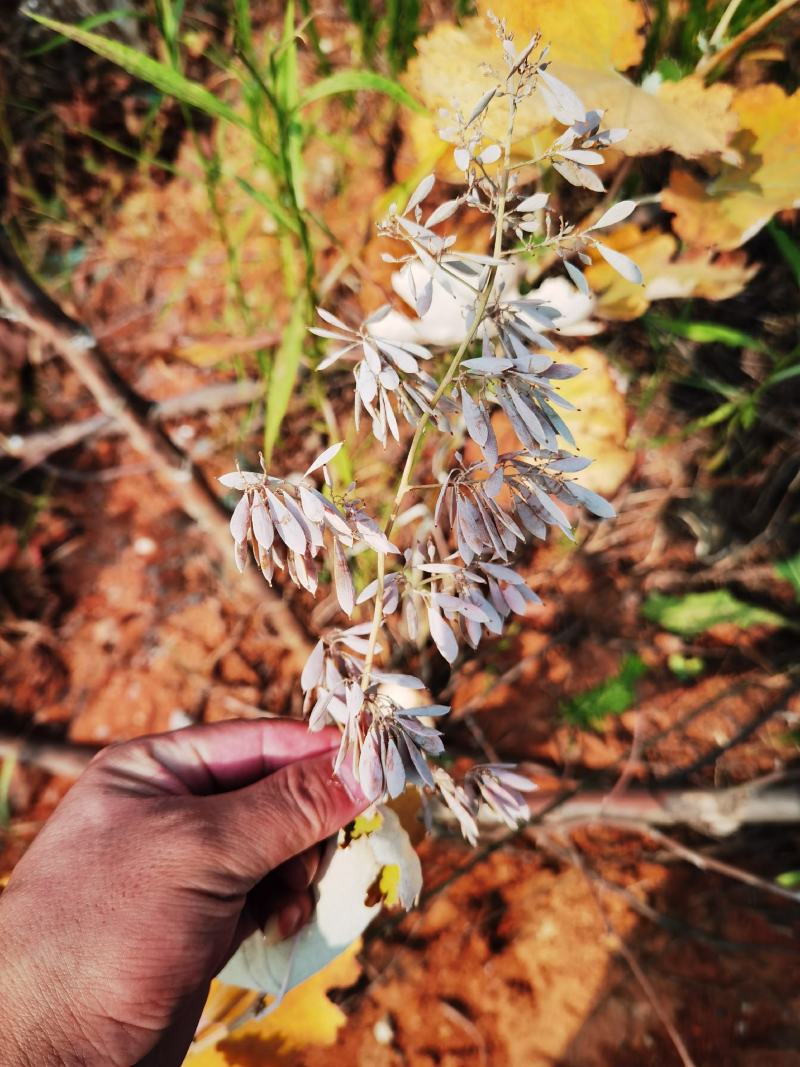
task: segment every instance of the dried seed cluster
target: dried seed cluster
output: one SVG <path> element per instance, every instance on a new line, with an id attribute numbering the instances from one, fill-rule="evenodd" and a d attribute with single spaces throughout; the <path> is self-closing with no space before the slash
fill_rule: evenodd
<path id="1" fill-rule="evenodd" d="M 563 507 L 583 507 L 602 519 L 614 515 L 612 506 L 572 478 L 591 462 L 578 454 L 565 419 L 572 408 L 557 386 L 580 371 L 563 358 L 550 336 L 561 313 L 533 296 L 505 296 L 501 272 L 519 256 L 553 252 L 581 293 L 589 292 L 583 270 L 591 247 L 627 280 L 642 281 L 636 264 L 597 239 L 596 232 L 626 219 L 637 205 L 629 200 L 612 205 L 591 225 L 578 230 L 550 209 L 548 194 L 524 188 L 522 168 L 509 162 L 514 119 L 520 101 L 536 92 L 564 130 L 526 172 L 532 175 L 547 162 L 571 184 L 603 191 L 595 166 L 626 131 L 602 128 L 602 112 L 587 110 L 574 92 L 549 73 L 547 51 L 536 37 L 519 52 L 501 20 L 495 20 L 505 66 L 466 118 L 460 111 L 446 115 L 441 136 L 454 145 L 454 161 L 465 177 L 463 192 L 426 211 L 424 205 L 436 188 L 433 174 L 422 180 L 401 212 L 394 204 L 379 230 L 408 246 L 407 255 L 383 257 L 406 270 L 418 316 L 428 315 L 437 288 L 465 306 L 464 341 L 454 354 L 435 353 L 423 345 L 394 339 L 382 324 L 391 309 L 385 306 L 354 328 L 324 308 L 312 332 L 332 345 L 319 370 L 350 362 L 353 366 L 355 423 L 366 411 L 377 442 L 401 441 L 398 413 L 415 431 L 388 523 L 381 529 L 356 494 L 355 484 L 337 496 L 329 465 L 342 445 L 332 445 L 301 475 L 280 479 L 266 473 L 232 472 L 220 481 L 243 494 L 231 521 L 237 564 L 244 566 L 248 542 L 266 580 L 284 568 L 294 583 L 316 594 L 324 560 L 341 609 L 350 618 L 363 604 L 371 606 L 372 620 L 322 634 L 300 677 L 310 730 L 335 721 L 343 731 L 336 767 L 347 758 L 366 793 L 377 800 L 397 796 L 409 783 L 438 792 L 470 842 L 476 840 L 481 805 L 512 828 L 528 816 L 523 794 L 533 786 L 505 763 L 474 767 L 459 785 L 435 760 L 444 751 L 441 733 L 428 721 L 448 713 L 445 705 L 414 706 L 409 696 L 399 702 L 397 693 L 425 688 L 417 677 L 378 669 L 375 656 L 391 662 L 405 643 L 419 644 L 428 637 L 450 665 L 456 661 L 462 641 L 476 649 L 484 633 L 499 635 L 509 614 L 522 614 L 537 597 L 514 567 L 516 556 L 531 536 L 543 539 L 551 526 L 572 537 L 571 522 Z M 480 211 L 493 219 L 494 247 L 489 255 L 459 250 L 457 232 L 443 234 L 437 230 L 464 209 Z M 429 424 L 445 435 L 433 457 L 435 484 L 413 487 L 411 478 L 422 437 Z M 378 577 L 356 594 L 348 556 L 366 549 L 376 553 Z M 502 144 L 486 135 L 483 123 L 489 108 L 506 107 L 509 133 Z M 510 425 L 520 449 L 500 454 L 495 429 L 499 417 Z M 482 459 L 469 463 L 453 438 L 473 441 Z M 402 550 L 389 539 L 395 529 L 408 546 Z M 413 490 L 418 500 L 403 513 L 406 495 Z M 398 564 L 387 572 L 387 556 Z"/>

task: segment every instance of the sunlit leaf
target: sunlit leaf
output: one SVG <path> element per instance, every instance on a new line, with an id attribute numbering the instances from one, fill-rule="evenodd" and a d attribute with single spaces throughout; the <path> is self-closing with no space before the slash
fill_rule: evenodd
<path id="1" fill-rule="evenodd" d="M 548 71 L 578 96 L 587 108 L 604 111 L 603 126 L 625 128 L 630 133 L 614 147 L 626 155 L 646 155 L 668 150 L 690 159 L 729 153 L 729 143 L 738 126 L 738 116 L 730 109 L 734 90 L 723 82 L 708 86 L 694 76 L 678 82 L 662 82 L 653 92 L 640 88 L 618 72 L 639 57 L 638 34 L 631 32 L 640 24 L 641 8 L 627 0 L 615 0 L 611 16 L 606 6 L 583 0 L 577 7 L 543 0 L 528 4 L 506 4 L 521 40 L 538 30 L 540 9 L 550 25 L 543 25 L 543 40 L 551 44 L 553 61 Z M 492 75 L 486 72 L 485 59 L 497 45 L 493 30 L 483 17 L 477 17 L 457 26 L 441 24 L 418 42 L 418 56 L 410 63 L 404 83 L 436 116 L 440 108 L 451 110 L 455 101 L 467 112 L 490 88 Z M 535 92 L 519 104 L 515 129 L 515 159 L 545 150 L 558 127 L 541 93 Z M 441 121 L 413 116 L 407 125 L 419 159 L 428 161 L 448 151 L 435 132 Z M 481 119 L 488 140 L 502 141 L 506 120 L 504 99 L 492 98 Z M 441 163 L 444 177 L 456 176 L 445 167 L 450 151 Z"/>
<path id="2" fill-rule="evenodd" d="M 569 424 L 580 453 L 594 462 L 575 477 L 579 483 L 603 496 L 612 497 L 630 473 L 636 460 L 634 451 L 628 446 L 628 412 L 624 397 L 604 354 L 585 345 L 569 353 L 569 361 L 583 368 L 583 372 L 575 377 L 559 383 L 559 393 L 576 406 L 577 410 L 570 413 Z"/>
<path id="3" fill-rule="evenodd" d="M 778 627 L 790 625 L 787 619 L 775 612 L 741 601 L 728 590 L 720 589 L 706 592 L 692 593 L 681 596 L 671 596 L 660 594 L 653 594 L 643 603 L 642 612 L 645 618 L 672 632 L 685 636 L 692 636 L 703 632 L 719 624 L 728 624 L 743 628 L 760 625 Z"/>
<path id="4" fill-rule="evenodd" d="M 402 871 L 397 887 L 399 901 L 406 908 L 412 906 L 421 889 L 421 869 L 419 860 L 397 816 L 391 809 L 380 806 L 381 824 L 374 830 L 357 837 L 351 836 L 345 847 L 337 848 L 318 886 L 318 903 L 310 921 L 296 937 L 285 940 L 266 938 L 260 931 L 245 940 L 219 976 L 224 982 L 274 995 L 284 988 L 293 988 L 323 968 L 357 938 L 380 910 L 380 903 L 368 899 L 368 892 L 387 865 L 397 864 Z"/>
<path id="5" fill-rule="evenodd" d="M 256 1054 L 262 1064 L 296 1063 L 296 1054 L 308 1048 L 332 1046 L 346 1018 L 343 1011 L 328 998 L 329 990 L 351 986 L 358 980 L 361 970 L 357 957 L 360 941 L 356 940 L 323 969 L 289 992 L 276 1010 L 255 1021 L 239 1022 L 255 1009 L 259 999 L 258 994 L 216 981 L 212 984 L 195 1041 L 196 1051 L 190 1051 L 184 1064 L 189 1067 L 250 1067 Z"/>
<path id="6" fill-rule="evenodd" d="M 595 262 L 585 271 L 591 289 L 598 295 L 598 310 L 607 319 L 630 320 L 643 315 L 652 301 L 675 298 L 698 297 L 713 300 L 727 299 L 740 293 L 758 270 L 758 265 L 747 265 L 745 256 L 740 253 L 727 253 L 717 257 L 709 251 L 697 250 L 679 253 L 677 239 L 655 228 L 642 231 L 636 224 L 626 224 L 603 238 L 605 244 L 631 257 L 641 270 L 644 285 L 638 285 L 623 278 L 607 263 L 595 257 Z"/>
<path id="7" fill-rule="evenodd" d="M 743 156 L 743 166 L 725 165 L 720 172 L 706 182 L 681 169 L 673 171 L 669 185 L 662 195 L 662 206 L 674 214 L 673 229 L 688 244 L 725 250 L 734 249 L 753 237 L 778 211 L 800 205 L 800 90 L 788 97 L 778 85 L 769 83 L 742 90 L 736 94 L 733 104 L 742 129 L 735 142 Z"/>
<path id="8" fill-rule="evenodd" d="M 520 46 L 528 41 L 534 32 L 540 31 L 543 43 L 550 45 L 552 59 L 556 61 L 568 60 L 590 68 L 624 70 L 637 64 L 641 58 L 644 45 L 643 29 L 645 20 L 643 7 L 635 0 L 611 0 L 600 5 L 593 0 L 579 0 L 566 4 L 559 0 L 526 0 L 525 4 L 516 0 L 479 0 L 478 9 L 483 18 L 490 11 L 505 20 Z"/>

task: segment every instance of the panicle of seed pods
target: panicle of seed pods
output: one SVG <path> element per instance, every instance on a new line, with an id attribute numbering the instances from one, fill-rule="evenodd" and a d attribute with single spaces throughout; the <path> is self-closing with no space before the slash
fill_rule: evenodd
<path id="1" fill-rule="evenodd" d="M 385 447 L 390 434 L 396 441 L 401 440 L 393 401 L 408 423 L 415 427 L 420 417 L 425 414 L 433 418 L 440 430 L 449 430 L 446 416 L 447 404 L 434 410 L 429 406 L 438 384 L 420 365 L 420 360 L 431 359 L 431 353 L 421 345 L 406 341 L 396 341 L 382 336 L 375 330 L 391 308 L 387 305 L 368 318 L 357 331 L 324 309 L 318 309 L 319 316 L 331 327 L 312 327 L 311 332 L 320 337 L 337 341 L 339 346 L 322 360 L 318 369 L 325 370 L 343 357 L 349 356 L 356 359 L 354 371 L 355 391 L 355 423 L 358 430 L 362 409 L 371 417 L 373 435 Z"/>
<path id="2" fill-rule="evenodd" d="M 279 478 L 262 472 L 233 471 L 218 479 L 227 488 L 240 491 L 242 495 L 232 515 L 230 527 L 234 542 L 234 558 L 241 571 L 245 566 L 249 541 L 257 564 L 267 582 L 271 584 L 276 569 L 286 570 L 293 583 L 315 595 L 318 584 L 320 552 L 328 552 L 328 569 L 333 575 L 335 592 L 341 609 L 349 616 L 355 606 L 355 588 L 344 549 L 365 546 L 382 553 L 396 553 L 400 551 L 388 540 L 365 510 L 362 501 L 344 496 L 336 504 L 317 489 L 310 476 L 320 469 L 329 490 L 333 485 L 327 465 L 343 447 L 341 442 L 325 450 L 301 475 Z"/>
<path id="3" fill-rule="evenodd" d="M 470 842 L 476 842 L 481 807 L 511 828 L 529 816 L 524 794 L 535 787 L 506 763 L 473 767 L 460 784 L 433 761 L 443 752 L 442 736 L 431 720 L 447 713 L 447 706 L 405 707 L 396 690 L 422 690 L 420 678 L 377 668 L 374 662 L 395 663 L 404 638 L 417 645 L 428 637 L 451 665 L 463 643 L 476 649 L 485 634 L 500 635 L 506 619 L 541 601 L 514 567 L 520 550 L 532 538 L 544 539 L 551 526 L 572 537 L 571 519 L 565 508 L 584 508 L 601 518 L 613 516 L 611 504 L 572 478 L 591 462 L 578 454 L 566 420 L 573 407 L 560 393 L 559 384 L 580 372 L 553 343 L 560 312 L 542 300 L 510 290 L 507 268 L 514 253 L 553 252 L 578 290 L 589 293 L 583 269 L 597 253 L 628 281 L 642 281 L 635 263 L 597 238 L 597 233 L 626 219 L 637 205 L 631 200 L 613 204 L 591 224 L 575 228 L 552 208 L 550 194 L 523 188 L 518 165 L 508 168 L 511 135 L 502 145 L 486 131 L 488 109 L 506 108 L 512 117 L 524 99 L 535 92 L 563 131 L 531 165 L 550 164 L 569 184 L 603 192 L 595 167 L 627 131 L 603 128 L 603 112 L 586 108 L 578 95 L 551 73 L 548 52 L 537 35 L 519 49 L 502 19 L 492 19 L 502 46 L 502 66 L 490 73 L 492 81 L 470 111 L 446 113 L 441 136 L 453 146 L 453 160 L 463 176 L 463 188 L 430 207 L 429 197 L 438 192 L 433 174 L 421 179 L 402 209 L 393 204 L 378 231 L 405 244 L 405 254 L 382 257 L 408 270 L 416 313 L 423 318 L 431 309 L 435 281 L 463 307 L 465 343 L 444 371 L 435 353 L 423 345 L 390 337 L 387 304 L 355 328 L 324 308 L 311 332 L 331 346 L 319 365 L 321 372 L 344 360 L 353 366 L 355 428 L 365 412 L 378 443 L 400 442 L 399 414 L 421 435 L 424 421 L 446 435 L 433 457 L 433 484 L 413 488 L 424 497 L 386 527 L 411 545 L 400 551 L 369 513 L 352 486 L 337 496 L 328 466 L 342 445 L 328 447 L 303 474 L 279 478 L 265 472 L 231 472 L 220 481 L 243 494 L 230 520 L 236 561 L 243 568 L 249 545 L 268 582 L 278 568 L 314 595 L 325 562 L 341 609 L 349 616 L 369 603 L 374 620 L 322 633 L 300 676 L 305 710 L 312 731 L 335 722 L 343 733 L 335 767 L 348 760 L 365 793 L 376 800 L 397 796 L 409 783 L 438 792 Z M 491 218 L 495 243 L 491 255 L 460 249 L 453 227 L 461 211 L 477 211 Z M 366 548 L 380 556 L 379 576 L 357 593 L 347 555 Z M 500 420 L 512 429 L 520 449 L 500 452 L 495 428 Z M 392 518 L 403 501 L 399 490 Z"/>
<path id="4" fill-rule="evenodd" d="M 439 755 L 444 751 L 440 732 L 420 720 L 447 714 L 450 708 L 442 704 L 407 708 L 400 707 L 395 700 L 381 691 L 377 683 L 363 689 L 357 681 L 347 681 L 341 687 L 342 721 L 342 738 L 334 765 L 336 771 L 348 759 L 355 776 L 366 796 L 376 802 L 398 796 L 409 785 L 434 787 L 433 772 L 425 757 Z"/>

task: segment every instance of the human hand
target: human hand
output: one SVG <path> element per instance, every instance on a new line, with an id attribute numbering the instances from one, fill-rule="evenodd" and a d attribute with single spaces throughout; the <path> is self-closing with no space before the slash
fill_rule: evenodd
<path id="1" fill-rule="evenodd" d="M 334 779 L 331 765 L 340 734 L 334 728 L 311 734 L 303 723 L 285 720 L 247 720 L 200 726 L 111 746 L 96 756 L 16 867 L 0 902 L 0 1062 L 3 1066 L 100 1065 L 107 1067 L 180 1064 L 190 1043 L 211 980 L 248 935 L 274 917 L 284 937 L 299 929 L 314 909 L 311 886 L 321 861 L 321 843 L 369 805 L 346 768 Z"/>

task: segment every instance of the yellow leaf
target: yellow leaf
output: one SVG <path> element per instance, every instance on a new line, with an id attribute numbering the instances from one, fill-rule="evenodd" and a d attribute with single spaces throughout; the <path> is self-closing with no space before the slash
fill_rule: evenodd
<path id="1" fill-rule="evenodd" d="M 764 84 L 740 91 L 734 98 L 734 107 L 742 129 L 734 142 L 744 158 L 743 166 L 725 165 L 716 177 L 705 183 L 680 170 L 673 171 L 669 186 L 662 195 L 662 205 L 675 215 L 672 228 L 687 244 L 729 250 L 737 248 L 761 229 L 776 212 L 800 205 L 800 90 L 788 97 L 778 85 Z"/>
<path id="2" fill-rule="evenodd" d="M 576 91 L 588 108 L 605 110 L 603 121 L 604 127 L 622 127 L 628 129 L 628 135 L 614 147 L 627 156 L 649 155 L 668 150 L 690 160 L 712 154 L 723 155 L 729 152 L 728 144 L 738 127 L 738 119 L 730 109 L 734 93 L 731 87 L 721 82 L 707 88 L 698 78 L 690 77 L 674 83 L 663 82 L 655 92 L 646 91 L 612 70 L 596 71 L 570 63 L 554 63 L 552 69 L 558 77 Z"/>
<path id="3" fill-rule="evenodd" d="M 549 43 L 553 60 L 566 61 L 590 68 L 624 70 L 637 64 L 642 56 L 644 40 L 641 34 L 644 23 L 644 12 L 640 4 L 631 0 L 606 0 L 602 3 L 592 0 L 571 0 L 570 4 L 561 0 L 483 0 L 478 6 L 482 16 L 492 11 L 497 17 L 505 19 L 508 27 L 515 35 L 515 44 L 521 49 L 537 30 L 541 31 L 543 43 Z"/>
<path id="4" fill-rule="evenodd" d="M 389 864 L 382 868 L 378 886 L 381 897 L 386 906 L 393 907 L 398 904 L 401 878 L 401 870 L 398 864 Z"/>
<path id="5" fill-rule="evenodd" d="M 710 251 L 696 250 L 677 255 L 678 242 L 674 236 L 654 228 L 643 232 L 635 223 L 620 227 L 603 239 L 604 243 L 624 253 L 634 260 L 642 272 L 644 285 L 635 285 L 625 280 L 600 257 L 586 271 L 587 280 L 598 297 L 598 310 L 606 319 L 631 320 L 643 315 L 653 300 L 694 296 L 714 300 L 727 299 L 739 293 L 756 273 L 758 265 L 747 266 L 744 254 L 726 254 L 715 258 Z"/>
<path id="6" fill-rule="evenodd" d="M 361 944 L 359 939 L 321 971 L 288 993 L 280 1006 L 273 1012 L 260 1019 L 236 1026 L 243 1012 L 255 1010 L 259 994 L 213 982 L 196 1042 L 197 1049 L 189 1052 L 184 1067 L 266 1067 L 302 1064 L 302 1051 L 311 1046 L 329 1046 L 335 1043 L 338 1032 L 347 1018 L 341 1010 L 329 1000 L 327 994 L 331 988 L 352 986 L 361 974 L 357 956 Z"/>
<path id="7" fill-rule="evenodd" d="M 354 821 L 352 829 L 349 833 L 349 838 L 353 840 L 372 833 L 380 828 L 383 824 L 383 817 L 378 809 L 373 809 L 372 814 L 368 812 L 357 817 Z"/>
<path id="8" fill-rule="evenodd" d="M 579 483 L 605 496 L 613 496 L 631 472 L 635 462 L 635 453 L 627 447 L 628 427 L 628 412 L 623 393 L 603 353 L 589 346 L 581 346 L 575 351 L 563 354 L 565 358 L 583 368 L 583 373 L 574 378 L 561 382 L 559 392 L 579 409 L 569 414 L 569 425 L 581 454 L 593 460 L 592 465 L 575 477 Z"/>
<path id="9" fill-rule="evenodd" d="M 539 8 L 549 21 L 550 34 L 543 32 L 543 41 L 552 44 L 552 73 L 576 91 L 587 108 L 604 110 L 604 126 L 628 128 L 628 136 L 614 147 L 626 155 L 639 156 L 669 150 L 691 159 L 711 154 L 727 155 L 729 141 L 738 127 L 738 117 L 730 109 L 734 90 L 722 83 L 707 87 L 693 76 L 676 83 L 662 83 L 655 92 L 644 91 L 612 68 L 616 56 L 611 28 L 616 26 L 609 18 L 598 48 L 588 59 L 582 49 L 572 50 L 571 30 L 584 24 L 592 28 L 595 13 L 601 12 L 606 20 L 606 7 L 594 3 L 578 6 L 560 4 L 565 16 L 559 20 L 552 16 L 557 6 L 546 0 L 537 3 L 513 6 L 513 21 L 521 39 L 527 40 L 536 29 Z M 461 27 L 441 23 L 418 44 L 418 56 L 410 63 L 404 82 L 435 116 L 441 108 L 451 110 L 456 106 L 467 112 L 496 79 L 486 65 L 493 67 L 499 44 L 489 22 L 481 17 L 466 21 Z M 544 152 L 560 130 L 536 92 L 519 104 L 515 126 L 515 162 Z M 440 120 L 414 115 L 406 126 L 417 158 L 429 161 L 444 156 L 442 168 L 445 177 L 460 179 L 460 173 L 453 167 L 451 149 L 436 136 Z M 491 102 L 482 119 L 487 138 L 502 139 L 507 122 L 507 105 L 502 97 Z M 621 55 L 626 58 L 634 54 L 630 39 L 623 34 Z M 639 10 L 627 0 L 615 0 L 622 10 Z M 606 53 L 606 63 L 599 60 Z"/>

